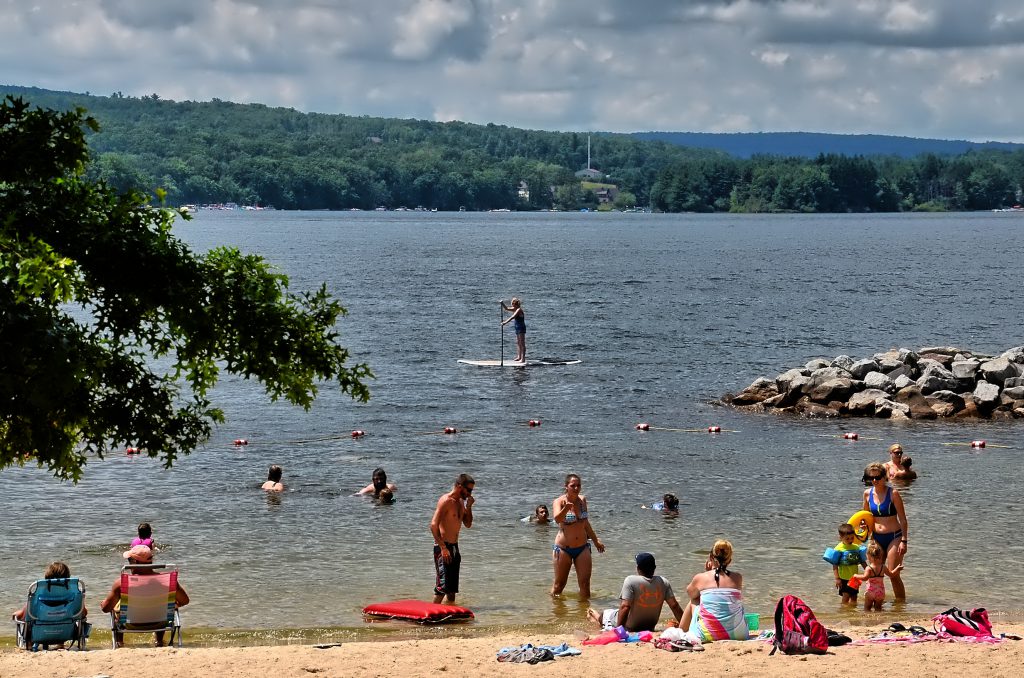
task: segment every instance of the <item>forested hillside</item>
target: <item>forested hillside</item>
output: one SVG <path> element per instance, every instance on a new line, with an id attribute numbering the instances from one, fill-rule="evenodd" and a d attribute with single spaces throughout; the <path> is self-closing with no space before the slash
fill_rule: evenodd
<path id="1" fill-rule="evenodd" d="M 0 87 L 0 94 L 15 94 L 38 106 L 62 109 L 81 105 L 100 122 L 101 131 L 88 137 L 94 160 L 91 172 L 115 186 L 164 187 L 171 204 L 225 202 L 266 205 L 287 209 L 335 209 L 416 206 L 449 210 L 551 208 L 556 193 L 573 202 L 583 198 L 573 174 L 587 165 L 587 138 L 585 134 L 531 131 L 495 125 L 479 125 L 318 114 L 253 104 L 243 105 L 216 100 L 202 103 L 164 101 L 156 97 L 103 97 L 26 88 Z M 632 139 L 627 135 L 593 136 L 591 163 L 645 205 L 656 175 L 672 163 L 717 154 Z M 526 183 L 529 198 L 519 198 L 520 181 Z"/>
<path id="2" fill-rule="evenodd" d="M 699 132 L 637 132 L 632 134 L 637 139 L 662 141 L 685 147 L 719 150 L 739 158 L 749 158 L 756 155 L 814 158 L 821 154 L 832 155 L 892 156 L 910 158 L 929 153 L 940 155 L 959 155 L 972 150 L 1024 150 L 1024 144 L 997 142 L 979 142 L 866 134 L 840 134 L 801 132 L 709 133 Z"/>
<path id="3" fill-rule="evenodd" d="M 370 209 L 382 206 L 447 210 L 580 208 L 598 206 L 595 192 L 577 179 L 574 172 L 587 166 L 587 134 L 535 131 L 499 126 L 318 114 L 252 104 L 165 101 L 156 97 L 95 96 L 0 85 L 0 95 L 12 94 L 41 107 L 64 109 L 80 105 L 99 121 L 101 130 L 88 136 L 93 159 L 87 172 L 117 188 L 165 189 L 169 204 L 230 202 L 290 209 Z M 761 155 L 739 159 L 717 150 L 684 148 L 659 141 L 642 141 L 630 135 L 595 134 L 592 138 L 592 166 L 605 175 L 602 186 L 615 185 L 617 206 L 641 205 L 664 211 L 817 212 L 993 209 L 1019 203 L 1024 174 L 1024 150 L 971 150 L 959 155 L 924 154 L 916 156 L 819 154 L 812 158 Z"/>

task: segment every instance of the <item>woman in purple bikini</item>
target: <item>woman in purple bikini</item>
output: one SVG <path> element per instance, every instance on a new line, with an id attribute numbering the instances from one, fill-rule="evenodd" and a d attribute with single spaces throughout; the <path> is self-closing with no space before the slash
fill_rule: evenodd
<path id="1" fill-rule="evenodd" d="M 902 600 L 907 596 L 898 566 L 902 564 L 907 551 L 908 541 L 908 524 L 903 501 L 899 491 L 888 485 L 888 473 L 883 463 L 873 462 L 864 469 L 863 482 L 868 486 L 863 495 L 863 510 L 870 511 L 874 518 L 874 530 L 872 539 L 880 546 L 885 554 L 886 565 L 891 572 L 890 578 L 895 599 Z"/>
<path id="2" fill-rule="evenodd" d="M 565 480 L 565 493 L 554 500 L 552 507 L 553 520 L 560 526 L 553 549 L 553 557 L 554 579 L 551 591 L 552 596 L 560 595 L 567 582 L 570 570 L 575 567 L 581 599 L 589 599 L 592 568 L 591 544 L 600 553 L 604 552 L 605 546 L 597 537 L 590 523 L 586 497 L 580 494 L 581 480 L 577 474 L 568 474 Z"/>

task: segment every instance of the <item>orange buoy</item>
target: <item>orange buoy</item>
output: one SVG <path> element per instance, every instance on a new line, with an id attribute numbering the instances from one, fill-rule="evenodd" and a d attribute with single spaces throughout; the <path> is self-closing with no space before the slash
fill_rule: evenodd
<path id="1" fill-rule="evenodd" d="M 635 429 L 641 431 L 649 431 L 651 426 L 647 423 L 640 423 L 636 424 Z"/>
<path id="2" fill-rule="evenodd" d="M 721 427 L 719 426 L 709 426 L 708 429 L 707 429 L 709 433 L 720 433 L 721 431 Z"/>
<path id="3" fill-rule="evenodd" d="M 527 424 L 531 427 L 539 427 L 541 424 L 541 420 L 531 419 Z"/>
<path id="4" fill-rule="evenodd" d="M 353 430 L 351 433 L 351 437 L 354 438 L 358 438 L 362 437 L 366 435 L 366 432 L 362 430 Z"/>
<path id="5" fill-rule="evenodd" d="M 458 432 L 458 429 L 455 427 L 450 427 L 446 426 L 443 431 L 446 434 L 454 434 Z"/>
<path id="6" fill-rule="evenodd" d="M 141 453 L 141 449 L 136 447 L 125 447 L 125 455 L 136 455 Z"/>
<path id="7" fill-rule="evenodd" d="M 234 446 L 243 446 L 248 445 L 248 440 L 246 439 L 236 439 L 232 442 Z"/>
<path id="8" fill-rule="evenodd" d="M 842 438 L 847 440 L 851 440 L 855 441 L 859 439 L 858 433 L 854 432 L 847 432 L 843 434 Z"/>
<path id="9" fill-rule="evenodd" d="M 970 443 L 970 448 L 976 448 L 980 449 L 986 447 L 986 440 L 975 440 Z"/>

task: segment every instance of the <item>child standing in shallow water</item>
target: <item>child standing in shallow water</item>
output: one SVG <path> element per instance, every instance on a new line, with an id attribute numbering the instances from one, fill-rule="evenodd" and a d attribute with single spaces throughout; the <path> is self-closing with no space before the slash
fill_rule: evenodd
<path id="1" fill-rule="evenodd" d="M 868 563 L 863 573 L 854 577 L 867 583 L 864 601 L 865 601 L 864 610 L 868 611 L 875 610 L 881 612 L 886 593 L 885 589 L 884 576 L 891 576 L 900 572 L 904 568 L 902 563 L 890 570 L 885 563 L 885 554 L 880 545 L 872 540 L 867 550 L 867 557 Z"/>
<path id="2" fill-rule="evenodd" d="M 854 544 L 855 536 L 855 531 L 852 525 L 845 523 L 839 526 L 839 532 L 840 542 L 836 545 L 835 550 L 841 553 L 841 561 L 833 566 L 836 588 L 842 598 L 842 604 L 857 604 L 858 590 L 850 585 L 850 579 L 858 574 L 860 559 L 859 546 Z"/>
<path id="3" fill-rule="evenodd" d="M 130 546 L 133 547 L 140 545 L 144 545 L 152 549 L 154 545 L 154 541 L 151 536 L 152 534 L 152 530 L 151 525 L 147 522 L 143 522 L 138 525 L 137 532 L 138 536 L 132 541 Z"/>

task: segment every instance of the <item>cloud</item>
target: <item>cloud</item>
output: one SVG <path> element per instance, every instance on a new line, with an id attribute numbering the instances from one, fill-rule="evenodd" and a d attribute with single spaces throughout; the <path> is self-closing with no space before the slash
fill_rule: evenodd
<path id="1" fill-rule="evenodd" d="M 552 129 L 628 131 L 652 129 L 753 131 L 790 130 L 891 133 L 945 137 L 1020 139 L 1012 114 L 1024 105 L 1024 6 L 1007 0 L 650 0 L 416 0 L 178 0 L 169 4 L 124 0 L 54 0 L 37 4 L 0 0 L 0 67 L 9 83 L 96 93 L 159 94 L 165 98 L 252 101 L 331 113 L 466 120 Z"/>

